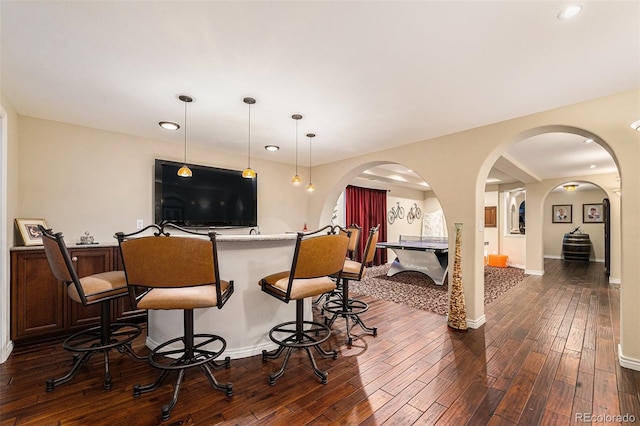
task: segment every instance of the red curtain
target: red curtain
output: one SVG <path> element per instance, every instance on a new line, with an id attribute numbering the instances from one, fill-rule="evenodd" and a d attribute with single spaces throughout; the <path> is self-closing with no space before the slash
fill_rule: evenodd
<path id="1" fill-rule="evenodd" d="M 361 227 L 361 236 L 355 260 L 361 261 L 370 228 L 380 225 L 378 241 L 386 241 L 387 232 L 386 225 L 386 207 L 387 191 L 363 188 L 352 186 L 347 186 L 345 193 L 346 215 L 346 225 L 356 224 Z M 376 254 L 373 261 L 373 265 L 380 265 L 387 262 L 386 250 L 381 249 L 377 249 Z"/>

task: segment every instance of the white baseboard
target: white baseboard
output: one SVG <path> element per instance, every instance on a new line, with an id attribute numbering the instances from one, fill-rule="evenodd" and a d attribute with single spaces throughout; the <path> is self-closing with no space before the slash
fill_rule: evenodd
<path id="1" fill-rule="evenodd" d="M 486 319 L 485 315 L 482 315 L 481 317 L 475 320 L 467 319 L 467 324 L 468 328 L 476 329 L 486 323 Z"/>
<path id="2" fill-rule="evenodd" d="M 543 276 L 545 272 L 544 270 L 537 270 L 529 269 L 525 269 L 524 273 L 528 275 L 530 275 Z"/>
<path id="3" fill-rule="evenodd" d="M 619 343 L 618 348 L 618 352 L 619 362 L 621 366 L 630 369 L 637 371 L 640 371 L 640 360 L 629 358 L 624 356 L 622 353 L 621 345 Z"/>
<path id="4" fill-rule="evenodd" d="M 0 364 L 4 363 L 7 360 L 11 353 L 13 349 L 13 343 L 10 339 L 0 350 Z"/>
<path id="5" fill-rule="evenodd" d="M 619 285 L 621 284 L 621 280 L 620 278 L 612 277 L 610 275 L 609 280 L 609 284 L 616 285 L 620 286 Z"/>

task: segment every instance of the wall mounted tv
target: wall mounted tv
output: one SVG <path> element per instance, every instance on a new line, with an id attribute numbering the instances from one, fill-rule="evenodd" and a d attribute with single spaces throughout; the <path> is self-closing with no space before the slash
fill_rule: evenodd
<path id="1" fill-rule="evenodd" d="M 155 180 L 154 191 L 155 207 L 154 220 L 156 224 L 171 222 L 188 227 L 250 227 L 257 226 L 257 178 L 251 179 L 243 178 L 240 171 L 188 164 L 193 173 L 192 177 L 188 178 L 179 177 L 176 172 L 184 164 L 170 161 L 155 159 Z"/>

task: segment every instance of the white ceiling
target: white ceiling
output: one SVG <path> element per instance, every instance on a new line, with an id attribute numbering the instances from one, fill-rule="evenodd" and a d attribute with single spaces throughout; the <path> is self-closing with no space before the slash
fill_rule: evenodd
<path id="1" fill-rule="evenodd" d="M 584 11 L 568 22 L 555 17 L 567 1 L 389 1 L 193 2 L 171 1 L 144 2 L 126 1 L 4 1 L 0 2 L 1 71 L 0 88 L 19 114 L 180 143 L 184 142 L 184 131 L 167 131 L 157 126 L 160 120 L 184 122 L 184 105 L 176 96 L 186 93 L 195 99 L 188 107 L 188 143 L 247 155 L 248 109 L 241 99 L 250 95 L 258 100 L 251 110 L 252 155 L 291 164 L 295 163 L 295 113 L 305 116 L 299 123 L 300 165 L 308 165 L 308 131 L 318 134 L 313 141 L 313 161 L 315 165 L 451 133 L 637 88 L 640 74 L 640 1 L 583 1 Z M 597 144 L 588 145 L 578 138 L 565 135 L 539 136 L 513 146 L 504 159 L 542 178 L 581 170 L 587 164 L 596 164 L 600 171 L 615 167 L 604 150 L 596 155 Z M 261 148 L 269 143 L 281 146 L 280 152 L 268 153 Z M 176 146 L 176 156 L 182 156 L 182 147 Z"/>

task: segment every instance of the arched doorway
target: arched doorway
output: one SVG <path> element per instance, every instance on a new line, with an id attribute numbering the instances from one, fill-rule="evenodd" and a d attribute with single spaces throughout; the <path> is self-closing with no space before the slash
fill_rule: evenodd
<path id="1" fill-rule="evenodd" d="M 572 229 L 584 223 L 582 216 L 583 205 L 602 203 L 602 199 L 617 197 L 613 190 L 621 186 L 616 161 L 605 142 L 584 130 L 561 126 L 551 126 L 525 131 L 513 141 L 505 143 L 500 156 L 488 174 L 489 178 L 496 175 L 508 179 L 496 180 L 485 188 L 498 192 L 501 197 L 514 189 L 523 189 L 526 200 L 526 214 L 524 218 L 526 231 L 521 244 L 525 252 L 523 266 L 528 274 L 544 274 L 543 258 L 548 257 L 560 257 L 558 249 L 551 249 L 557 241 L 557 230 L 574 224 Z M 498 221 L 501 227 L 499 239 L 499 251 L 512 251 L 516 227 L 509 220 L 517 214 L 509 210 L 509 204 L 501 204 L 502 212 L 498 211 Z M 597 191 L 575 203 L 564 199 L 570 194 L 561 185 L 584 181 L 583 187 L 576 194 L 585 194 L 587 190 Z M 562 206 L 567 203 L 571 208 L 573 215 L 569 223 L 552 222 L 552 206 Z M 612 253 L 619 253 L 620 237 L 619 226 L 611 231 Z M 601 234 L 598 230 L 598 254 L 593 260 L 604 261 L 604 254 Z M 611 217 L 619 217 L 619 200 L 612 199 Z M 620 258 L 612 262 L 612 270 L 620 271 Z M 557 202 L 548 205 L 547 200 L 548 195 Z M 593 228 L 594 224 L 588 224 L 587 228 Z M 587 181 L 595 185 L 587 186 Z M 508 182 L 509 178 L 516 180 Z"/>

